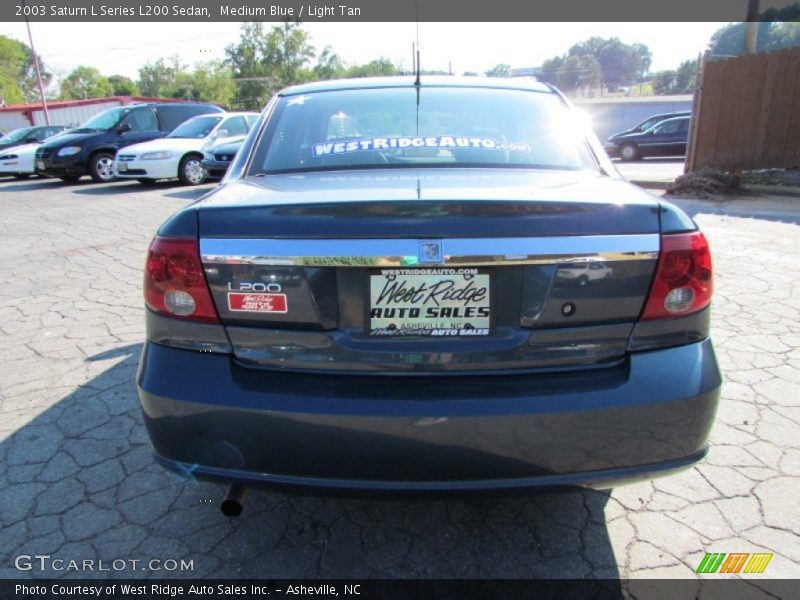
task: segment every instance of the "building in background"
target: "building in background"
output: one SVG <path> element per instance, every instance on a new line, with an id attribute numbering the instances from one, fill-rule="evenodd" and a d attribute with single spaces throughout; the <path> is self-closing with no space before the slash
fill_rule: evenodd
<path id="1" fill-rule="evenodd" d="M 163 103 L 186 102 L 182 100 L 125 96 L 110 97 L 93 99 L 58 101 L 49 101 L 47 105 L 51 125 L 62 125 L 75 128 L 95 115 L 110 108 L 121 106 L 151 102 Z M 45 125 L 44 113 L 41 103 L 8 105 L 0 107 L 0 130 L 9 131 L 23 127 Z"/>

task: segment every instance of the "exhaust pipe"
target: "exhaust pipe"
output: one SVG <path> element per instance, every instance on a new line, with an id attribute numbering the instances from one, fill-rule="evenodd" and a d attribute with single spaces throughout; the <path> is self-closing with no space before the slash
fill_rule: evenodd
<path id="1" fill-rule="evenodd" d="M 240 484 L 232 484 L 229 489 L 226 496 L 221 505 L 221 510 L 224 515 L 230 517 L 234 517 L 238 516 L 242 513 L 244 500 L 247 493 L 247 487 Z"/>

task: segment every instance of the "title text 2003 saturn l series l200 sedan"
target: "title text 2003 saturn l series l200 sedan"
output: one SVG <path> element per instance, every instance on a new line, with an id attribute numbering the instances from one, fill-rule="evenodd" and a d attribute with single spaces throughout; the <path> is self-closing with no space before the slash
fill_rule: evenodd
<path id="1" fill-rule="evenodd" d="M 674 472 L 703 458 L 722 383 L 708 332 L 713 268 L 705 237 L 682 211 L 621 180 L 599 144 L 558 91 L 543 84 L 504 80 L 403 78 L 305 84 L 285 90 L 270 101 L 220 186 L 164 223 L 151 245 L 146 265 L 147 340 L 138 375 L 139 394 L 149 435 L 159 462 L 175 470 L 232 483 L 228 506 L 240 511 L 239 497 L 246 484 L 282 484 L 296 488 L 396 491 L 486 490 L 557 485 L 610 486 Z"/>

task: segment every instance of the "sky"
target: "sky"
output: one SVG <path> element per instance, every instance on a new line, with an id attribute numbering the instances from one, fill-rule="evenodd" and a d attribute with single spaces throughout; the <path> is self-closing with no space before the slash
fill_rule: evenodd
<path id="1" fill-rule="evenodd" d="M 615 36 L 627 43 L 647 43 L 653 54 L 652 70 L 675 68 L 682 61 L 696 58 L 706 47 L 713 32 L 723 23 L 420 23 L 421 62 L 423 69 L 448 70 L 450 62 L 454 73 L 460 74 L 466 71 L 484 72 L 497 64 L 503 63 L 515 68 L 538 66 L 546 59 L 564 53 L 574 44 L 592 36 L 609 37 Z M 178 54 L 186 65 L 224 57 L 225 46 L 237 41 L 240 23 L 52 23 L 33 22 L 31 26 L 36 47 L 46 66 L 57 75 L 62 76 L 78 65 L 94 66 L 106 75 L 118 74 L 136 78 L 140 67 L 146 63 Z M 416 23 L 312 23 L 303 24 L 318 52 L 328 44 L 349 64 L 366 62 L 382 56 L 409 69 L 411 65 L 411 45 L 416 36 Z M 27 33 L 23 22 L 1 22 L 0 33 L 28 43 Z"/>

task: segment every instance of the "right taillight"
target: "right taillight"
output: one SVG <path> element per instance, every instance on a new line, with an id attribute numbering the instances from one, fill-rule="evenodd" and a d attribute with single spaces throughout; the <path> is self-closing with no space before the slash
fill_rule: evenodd
<path id="1" fill-rule="evenodd" d="M 701 310 L 709 305 L 713 291 L 712 264 L 710 252 L 707 241 L 701 232 L 697 232 L 665 235 L 661 235 L 661 250 L 656 273 L 641 320 L 645 320 L 679 316 Z"/>
<path id="2" fill-rule="evenodd" d="M 151 310 L 167 316 L 208 323 L 218 323 L 219 319 L 206 283 L 199 254 L 197 241 L 192 239 L 156 237 L 151 243 L 145 268 L 144 293 L 146 304 Z"/>

